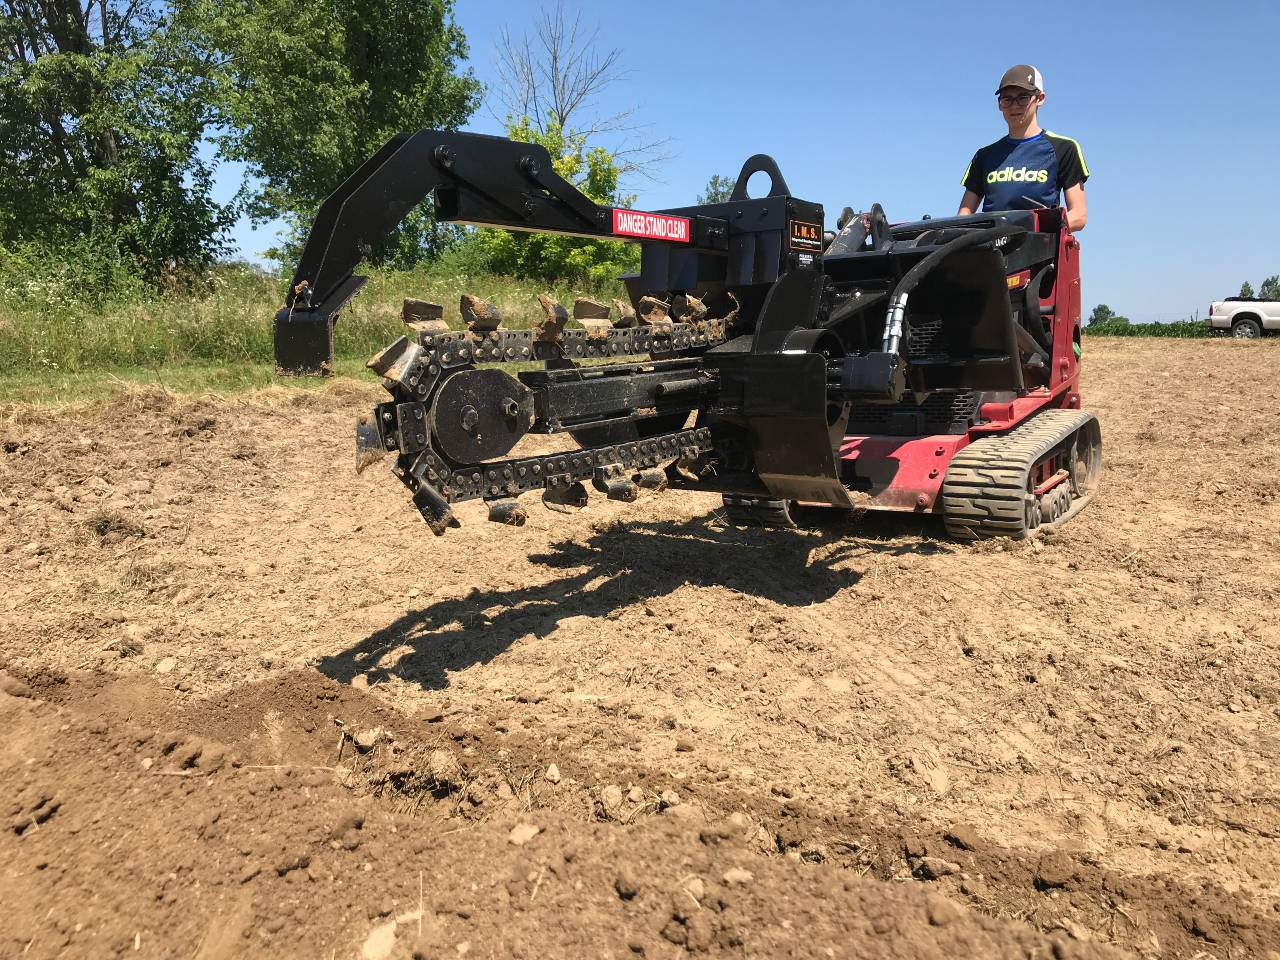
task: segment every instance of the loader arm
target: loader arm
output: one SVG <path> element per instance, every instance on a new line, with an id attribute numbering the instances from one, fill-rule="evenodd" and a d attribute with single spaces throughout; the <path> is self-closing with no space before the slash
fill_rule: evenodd
<path id="1" fill-rule="evenodd" d="M 689 217 L 687 235 L 667 241 L 619 231 L 614 208 L 596 204 L 555 172 L 551 157 L 544 147 L 481 134 L 428 130 L 394 136 L 323 202 L 316 216 L 282 308 L 275 319 L 276 366 L 284 373 L 328 373 L 332 368 L 332 330 L 339 312 L 367 279 L 353 273 L 361 261 L 385 239 L 417 205 L 434 193 L 436 219 L 494 227 L 636 242 L 642 239 L 697 249 L 726 250 L 728 229 L 725 220 L 701 216 Z"/>

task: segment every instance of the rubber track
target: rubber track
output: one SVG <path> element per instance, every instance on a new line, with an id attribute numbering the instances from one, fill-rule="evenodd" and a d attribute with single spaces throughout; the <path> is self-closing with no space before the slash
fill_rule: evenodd
<path id="1" fill-rule="evenodd" d="M 793 528 L 797 525 L 791 514 L 788 501 L 736 495 L 723 495 L 723 504 L 728 521 L 734 526 L 751 527 Z"/>
<path id="2" fill-rule="evenodd" d="M 979 439 L 962 450 L 950 463 L 942 489 L 943 512 L 948 533 L 957 539 L 972 540 L 996 537 L 1025 538 L 1028 534 L 1026 519 L 1029 474 L 1032 467 L 1095 417 L 1091 412 L 1077 410 L 1048 410 L 1037 414 L 1008 433 Z M 1040 529 L 1058 525 L 1075 515 L 1091 498 L 1092 494 L 1073 500 L 1072 508 L 1054 524 L 1043 523 Z"/>

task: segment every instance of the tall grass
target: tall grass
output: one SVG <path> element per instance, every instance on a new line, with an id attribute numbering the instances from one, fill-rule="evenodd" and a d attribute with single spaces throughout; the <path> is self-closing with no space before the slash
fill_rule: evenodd
<path id="1" fill-rule="evenodd" d="M 168 292 L 125 279 L 90 282 L 72 263 L 43 263 L 0 249 L 0 370 L 74 372 L 101 368 L 144 367 L 186 363 L 270 363 L 272 359 L 272 318 L 282 304 L 288 277 L 270 275 L 248 264 L 222 264 Z M 621 283 L 594 284 L 584 288 L 557 283 L 549 288 L 532 281 L 469 271 L 465 265 L 447 258 L 409 271 L 365 271 L 371 280 L 341 314 L 335 332 L 335 353 L 343 359 L 366 358 L 405 332 L 400 319 L 403 298 L 412 297 L 444 303 L 450 324 L 461 328 L 457 302 L 461 293 L 473 293 L 497 304 L 508 327 L 527 327 L 543 317 L 535 296 L 545 290 L 568 305 L 577 294 L 604 297 L 624 296 Z"/>
<path id="2" fill-rule="evenodd" d="M 181 364 L 270 364 L 272 359 L 272 318 L 282 304 L 288 277 L 270 274 L 248 264 L 222 264 L 197 277 L 187 276 L 168 285 L 141 282 L 126 263 L 105 259 L 88 240 L 82 249 L 51 256 L 37 249 L 0 248 L 0 372 L 73 373 L 96 369 L 157 368 Z M 461 327 L 457 298 L 465 291 L 497 303 L 509 327 L 527 327 L 543 317 L 535 296 L 547 288 L 539 283 L 485 272 L 467 259 L 447 253 L 439 261 L 407 271 L 368 271 L 369 283 L 342 313 L 335 331 L 335 353 L 343 360 L 365 359 L 404 332 L 400 319 L 402 301 L 409 296 L 444 304 L 450 325 Z M 1191 320 L 1164 324 L 1096 324 L 1085 329 L 1086 336 L 1202 338 L 1213 335 L 1206 325 Z M 565 304 L 581 293 L 603 299 L 625 296 L 620 282 L 581 285 L 555 284 L 547 291 Z"/>

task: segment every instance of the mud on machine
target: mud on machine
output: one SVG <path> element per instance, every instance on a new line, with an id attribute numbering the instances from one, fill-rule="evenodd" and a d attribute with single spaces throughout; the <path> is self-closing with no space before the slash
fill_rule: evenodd
<path id="1" fill-rule="evenodd" d="M 463 295 L 464 332 L 449 330 L 436 305 L 405 303 L 409 332 L 368 361 L 392 396 L 357 427 L 357 465 L 386 456 L 434 533 L 459 525 L 450 504 L 483 498 L 493 520 L 519 525 L 527 517 L 519 497 L 535 491 L 554 509 L 587 502 L 587 482 L 613 500 L 632 500 L 640 487 L 719 491 L 731 521 L 743 525 L 791 526 L 799 504 L 941 515 L 954 538 L 1024 537 L 1072 518 L 1093 497 L 1102 465 L 1098 418 L 1082 409 L 1079 387 L 1080 301 L 1078 245 L 1057 208 L 889 223 L 877 204 L 867 218 L 844 209 L 835 232 L 824 232 L 823 208 L 793 195 L 773 159 L 763 154 L 746 160 L 729 201 L 651 212 L 598 206 L 554 172 L 549 153 L 537 145 L 469 133 L 427 130 L 393 137 L 321 206 L 274 328 L 276 365 L 284 373 L 324 373 L 332 369 L 332 334 L 337 315 L 367 279 L 353 273 L 364 256 L 430 194 L 439 220 L 640 243 L 641 271 L 623 278 L 629 298 L 609 306 L 581 298 L 571 311 L 544 294 L 544 320 L 532 329 L 505 329 L 493 304 Z M 548 455 L 519 455 L 522 437 L 567 432 L 578 448 Z M 748 196 L 747 181 L 761 171 L 771 180 L 767 196 Z"/>

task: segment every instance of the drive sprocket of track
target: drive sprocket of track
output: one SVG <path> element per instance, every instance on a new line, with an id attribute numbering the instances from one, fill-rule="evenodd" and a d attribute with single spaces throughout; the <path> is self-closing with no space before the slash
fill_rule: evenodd
<path id="1" fill-rule="evenodd" d="M 997 537 L 1022 539 L 1070 520 L 1094 498 L 1101 464 L 1101 432 L 1095 414 L 1079 410 L 1048 410 L 1037 414 L 1008 433 L 978 439 L 955 456 L 947 472 L 942 489 L 943 514 L 948 534 L 959 540 L 973 540 Z M 1047 457 L 1059 455 L 1068 474 L 1051 493 L 1037 497 L 1029 485 L 1033 468 Z"/>

